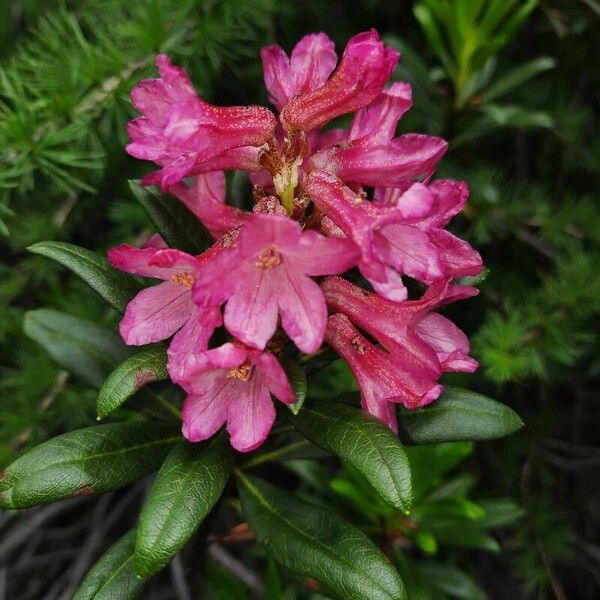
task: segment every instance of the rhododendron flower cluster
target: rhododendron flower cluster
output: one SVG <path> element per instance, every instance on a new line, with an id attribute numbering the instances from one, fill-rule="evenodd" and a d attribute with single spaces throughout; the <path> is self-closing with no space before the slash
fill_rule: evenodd
<path id="1" fill-rule="evenodd" d="M 458 277 L 478 275 L 483 265 L 476 251 L 443 228 L 464 206 L 469 192 L 464 182 L 431 179 L 447 145 L 442 139 L 418 134 L 395 135 L 398 121 L 411 105 L 411 87 L 405 83 L 387 84 L 400 56 L 395 50 L 384 45 L 374 30 L 352 37 L 338 62 L 333 42 L 323 33 L 304 36 L 288 57 L 278 45 L 261 50 L 266 88 L 278 116 L 263 106 L 216 108 L 197 96 L 185 72 L 161 54 L 156 61 L 160 77 L 140 82 L 132 91 L 132 99 L 141 116 L 130 123 L 128 153 L 159 165 L 141 184 L 158 186 L 192 211 L 214 238 L 214 244 L 200 256 L 189 255 L 154 237 L 141 250 L 124 244 L 108 252 L 111 264 L 123 271 L 163 281 L 140 292 L 129 304 L 119 329 L 126 344 L 141 345 L 169 339 L 168 368 L 172 380 L 188 392 L 183 409 L 183 433 L 189 441 L 205 440 L 226 424 L 233 446 L 240 451 L 254 450 L 265 440 L 275 419 L 274 399 L 292 405 L 296 398 L 281 361 L 282 356 L 317 353 L 326 343 L 347 362 L 359 385 L 363 408 L 397 430 L 396 404 L 415 409 L 436 400 L 442 391 L 438 378 L 446 371 L 472 372 L 478 364 L 469 356 L 469 340 L 451 321 L 436 312 L 441 305 L 476 294 L 476 289 L 455 283 Z M 253 186 L 253 209 L 246 211 L 226 205 L 226 170 L 246 171 Z M 420 282 L 421 298 L 409 299 L 406 278 Z M 335 119 L 351 113 L 350 127 L 339 127 Z"/>

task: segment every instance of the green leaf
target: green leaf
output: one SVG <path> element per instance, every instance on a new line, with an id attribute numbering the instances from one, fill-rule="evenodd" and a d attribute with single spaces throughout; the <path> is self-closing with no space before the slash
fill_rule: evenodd
<path id="1" fill-rule="evenodd" d="M 287 375 L 295 395 L 295 402 L 291 405 L 289 407 L 293 414 L 296 416 L 301 409 L 305 401 L 307 392 L 307 378 L 305 370 L 298 361 L 285 361 L 282 365 Z"/>
<path id="2" fill-rule="evenodd" d="M 162 345 L 146 347 L 124 361 L 110 374 L 100 389 L 97 400 L 97 411 L 99 419 L 105 417 L 120 406 L 141 388 L 152 381 L 160 381 L 167 378 L 166 364 L 167 360 L 166 348 Z"/>
<path id="3" fill-rule="evenodd" d="M 478 527 L 487 529 L 503 527 L 512 523 L 522 518 L 525 513 L 524 509 L 514 501 L 509 499 L 490 499 L 488 500 L 478 500 L 479 506 L 485 511 L 485 515 L 477 522 Z"/>
<path id="4" fill-rule="evenodd" d="M 343 519 L 335 512 L 283 491 L 264 481 L 238 473 L 240 496 L 243 514 L 260 542 L 265 544 L 274 557 L 284 566 L 299 575 L 317 579 L 329 594 L 344 600 L 404 600 L 406 596 L 403 584 L 396 571 L 375 545 L 357 528 Z"/>
<path id="5" fill-rule="evenodd" d="M 118 311 L 123 312 L 131 299 L 139 289 L 135 284 L 133 280 L 110 266 L 105 258 L 94 252 L 69 243 L 49 241 L 37 243 L 27 248 L 30 252 L 44 256 L 53 260 L 68 268 L 86 282 L 96 292 Z"/>
<path id="6" fill-rule="evenodd" d="M 554 59 L 550 57 L 540 57 L 520 65 L 510 71 L 505 75 L 497 79 L 480 97 L 481 103 L 486 103 L 499 97 L 522 85 L 539 74 L 554 67 L 556 63 Z"/>
<path id="7" fill-rule="evenodd" d="M 381 422 L 360 410 L 340 403 L 321 401 L 310 407 L 306 407 L 292 420 L 298 431 L 312 443 L 335 454 L 362 474 L 385 501 L 396 508 L 405 512 L 409 511 L 412 499 L 410 467 L 404 448 L 394 433 Z"/>
<path id="8" fill-rule="evenodd" d="M 283 592 L 281 584 L 281 579 L 279 575 L 277 564 L 270 554 L 267 558 L 267 563 L 265 577 L 265 591 L 263 600 L 280 600 L 283 596 Z"/>
<path id="9" fill-rule="evenodd" d="M 130 187 L 135 197 L 145 210 L 148 216 L 168 245 L 193 255 L 203 253 L 212 243 L 212 238 L 196 216 L 176 198 L 172 197 L 150 188 L 142 188 L 137 181 L 130 181 Z"/>
<path id="10" fill-rule="evenodd" d="M 148 576 L 163 568 L 186 543 L 219 499 L 229 478 L 234 461 L 234 454 L 225 435 L 221 433 L 206 443 L 193 444 L 183 441 L 171 451 L 158 473 L 153 487 L 143 507 L 136 539 L 135 560 L 135 570 L 141 576 Z"/>
<path id="11" fill-rule="evenodd" d="M 510 408 L 480 394 L 459 388 L 447 387 L 441 398 L 431 405 L 420 409 L 402 412 L 401 417 L 401 426 L 413 443 L 424 444 L 464 440 L 490 440 L 510 435 L 523 427 L 523 423 L 517 414 Z"/>
<path id="12" fill-rule="evenodd" d="M 39 309 L 26 313 L 24 321 L 24 333 L 41 345 L 53 358 L 57 363 L 76 374 L 93 386 L 99 388 L 104 380 L 108 372 L 125 359 L 132 352 L 123 343 L 116 333 L 107 330 L 93 323 L 51 309 Z"/>
<path id="13" fill-rule="evenodd" d="M 125 486 L 143 477 L 157 469 L 169 451 L 181 438 L 174 426 L 144 422 L 99 425 L 66 433 L 42 443 L 14 461 L 4 472 L 0 481 L 0 508 L 22 508 L 52 502 L 73 496 L 99 494 Z"/>
<path id="14" fill-rule="evenodd" d="M 132 600 L 139 597 L 145 586 L 146 582 L 135 574 L 133 568 L 133 551 L 135 535 L 135 529 L 125 535 L 105 552 L 102 556 L 92 567 L 83 580 L 75 593 L 73 600 Z"/>
<path id="15" fill-rule="evenodd" d="M 532 127 L 551 128 L 553 125 L 552 117 L 545 111 L 530 110 L 520 106 L 514 105 L 485 104 L 479 109 L 492 121 L 494 125 L 502 127 L 528 128 Z"/>
<path id="16" fill-rule="evenodd" d="M 448 443 L 416 446 L 409 446 L 405 448 L 408 457 L 411 470 L 413 493 L 414 498 L 422 498 L 425 493 L 438 486 L 442 477 L 453 469 L 472 453 L 474 445 L 470 442 L 452 442 Z"/>
<path id="17" fill-rule="evenodd" d="M 451 566 L 442 563 L 434 562 L 421 562 L 418 567 L 428 582 L 435 588 L 441 591 L 451 597 L 463 600 L 487 600 L 487 595 L 469 575 Z"/>
<path id="18" fill-rule="evenodd" d="M 432 533 L 441 545 L 449 545 L 453 546 L 479 549 L 494 553 L 500 552 L 500 546 L 496 540 L 477 527 L 477 525 L 466 521 L 451 519 L 439 519 L 431 517 L 423 520 L 422 527 Z"/>
<path id="19" fill-rule="evenodd" d="M 456 66 L 454 62 L 451 58 L 443 42 L 441 34 L 433 17 L 428 7 L 421 4 L 414 5 L 413 12 L 415 17 L 419 23 L 426 37 L 430 47 L 437 55 L 443 64 L 448 74 L 453 77 L 456 70 Z"/>

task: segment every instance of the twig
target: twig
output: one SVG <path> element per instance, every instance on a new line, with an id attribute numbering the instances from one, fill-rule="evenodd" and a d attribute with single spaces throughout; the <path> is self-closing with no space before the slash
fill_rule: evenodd
<path id="1" fill-rule="evenodd" d="M 208 548 L 208 556 L 224 569 L 232 574 L 240 580 L 252 593 L 258 597 L 264 596 L 264 585 L 261 579 L 252 571 L 217 543 L 211 543 Z"/>
<path id="2" fill-rule="evenodd" d="M 17 523 L 11 528 L 7 527 L 0 532 L 6 539 L 0 546 L 0 563 L 22 545 L 29 541 L 32 533 L 42 527 L 45 522 L 53 518 L 57 515 L 70 509 L 75 505 L 85 500 L 82 498 L 77 498 L 63 502 L 50 505 L 44 507 L 21 513 L 17 519 Z"/>
<path id="3" fill-rule="evenodd" d="M 43 398 L 38 407 L 37 412 L 38 417 L 42 415 L 51 405 L 56 398 L 64 388 L 69 377 L 69 372 L 62 370 L 58 374 L 52 387 L 49 391 Z M 18 435 L 13 445 L 17 450 L 25 446 L 29 439 L 33 430 L 33 426 L 29 426 Z"/>
<path id="4" fill-rule="evenodd" d="M 98 502 L 93 512 L 88 536 L 80 552 L 79 558 L 72 568 L 67 586 L 59 597 L 62 600 L 71 600 L 76 589 L 79 583 L 91 564 L 96 550 L 101 543 L 104 534 L 104 530 L 101 524 L 104 522 L 107 508 L 111 499 L 111 495 L 104 495 Z"/>
<path id="5" fill-rule="evenodd" d="M 176 555 L 170 564 L 170 572 L 174 587 L 178 600 L 193 600 L 189 587 L 186 580 L 180 555 Z"/>

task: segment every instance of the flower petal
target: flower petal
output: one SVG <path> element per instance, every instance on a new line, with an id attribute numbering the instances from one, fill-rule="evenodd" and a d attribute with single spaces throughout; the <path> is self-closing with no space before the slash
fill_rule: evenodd
<path id="1" fill-rule="evenodd" d="M 232 447 L 241 452 L 248 452 L 254 450 L 263 443 L 271 429 L 276 415 L 275 409 L 270 394 L 261 377 L 260 373 L 254 373 L 246 384 L 239 384 L 229 403 L 227 417 L 227 429 L 230 434 Z"/>
<path id="2" fill-rule="evenodd" d="M 276 287 L 278 293 L 276 297 L 281 313 L 282 327 L 299 349 L 306 353 L 312 353 L 319 349 L 323 341 L 327 316 L 326 304 L 322 293 L 318 285 L 308 277 L 297 271 L 292 267 L 283 263 L 278 269 L 278 277 Z"/>
<path id="3" fill-rule="evenodd" d="M 238 282 L 236 290 L 227 303 L 224 315 L 224 323 L 229 332 L 243 342 L 255 348 L 263 349 L 276 330 L 278 313 L 275 287 L 271 270 L 254 268 L 254 264 L 250 264 L 237 272 Z"/>
<path id="4" fill-rule="evenodd" d="M 122 337 L 127 345 L 142 345 L 157 342 L 168 338 L 187 322 L 194 307 L 189 290 L 181 286 L 168 281 L 145 289 L 138 293 L 128 305 L 126 311 L 119 328 Z"/>
<path id="5" fill-rule="evenodd" d="M 393 49 L 384 46 L 375 30 L 357 35 L 348 42 L 339 65 L 329 80 L 321 87 L 309 93 L 300 95 L 289 102 L 282 112 L 281 117 L 283 124 L 307 131 L 318 128 L 336 117 L 356 110 L 368 104 L 377 97 L 397 64 L 399 54 Z"/>

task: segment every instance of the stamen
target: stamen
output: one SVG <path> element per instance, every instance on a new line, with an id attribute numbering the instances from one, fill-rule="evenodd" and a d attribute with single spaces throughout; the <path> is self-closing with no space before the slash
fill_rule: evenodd
<path id="1" fill-rule="evenodd" d="M 281 256 L 278 250 L 274 247 L 270 246 L 258 255 L 254 266 L 258 269 L 265 269 L 275 267 L 279 265 L 282 261 Z"/>
<path id="2" fill-rule="evenodd" d="M 177 285 L 181 285 L 188 289 L 192 289 L 195 279 L 193 274 L 188 272 L 184 272 L 184 271 L 171 276 L 171 281 Z"/>
<path id="3" fill-rule="evenodd" d="M 244 382 L 248 381 L 252 373 L 253 365 L 248 361 L 246 361 L 238 367 L 230 370 L 227 375 L 227 378 L 234 378 Z"/>
<path id="4" fill-rule="evenodd" d="M 358 354 L 362 355 L 366 353 L 366 346 L 358 336 L 355 336 L 351 341 L 352 346 L 354 351 Z"/>

